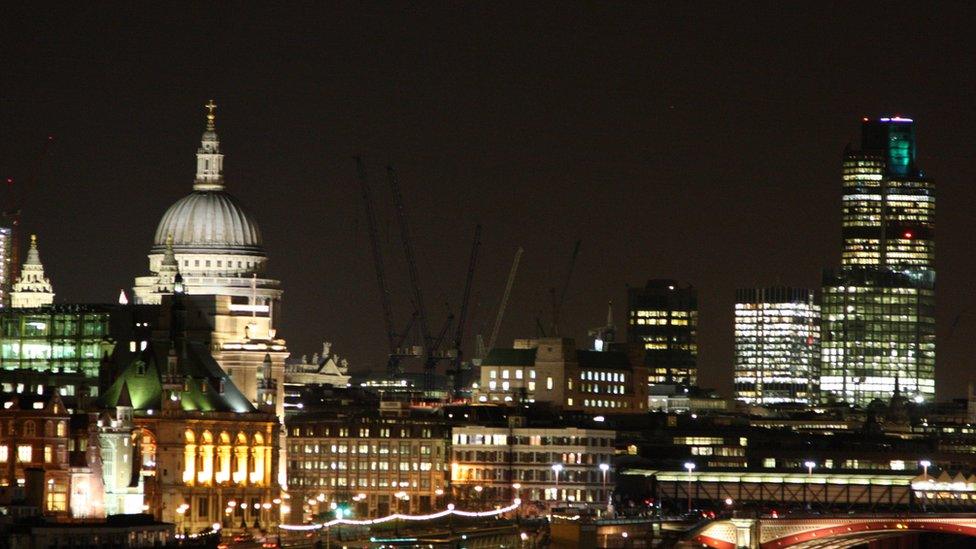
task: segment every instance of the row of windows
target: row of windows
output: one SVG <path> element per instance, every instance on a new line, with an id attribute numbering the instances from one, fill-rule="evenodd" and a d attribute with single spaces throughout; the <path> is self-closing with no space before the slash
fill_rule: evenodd
<path id="1" fill-rule="evenodd" d="M 506 368 L 501 370 L 501 379 L 510 379 L 511 376 L 514 375 L 514 379 L 523 379 L 523 369 L 518 369 L 510 370 Z M 489 379 L 497 379 L 500 371 L 496 369 L 489 369 Z M 536 379 L 536 371 L 533 369 L 529 369 L 529 379 Z M 513 375 L 510 373 L 514 371 Z"/>
<path id="2" fill-rule="evenodd" d="M 293 437 L 348 437 L 365 438 L 370 437 L 389 438 L 393 437 L 400 438 L 433 438 L 433 429 L 429 427 L 361 427 L 357 428 L 324 426 L 293 426 L 289 429 Z"/>
<path id="3" fill-rule="evenodd" d="M 16 446 L 16 459 L 18 463 L 34 463 L 36 458 L 43 456 L 43 463 L 55 463 L 55 448 L 51 445 L 45 445 L 39 448 L 41 452 L 35 452 L 33 446 L 29 444 L 20 444 Z M 7 445 L 0 445 L 0 463 L 8 463 L 11 456 L 11 446 Z M 57 462 L 62 463 L 66 462 L 66 451 L 63 446 L 59 446 L 57 450 Z"/>
<path id="4" fill-rule="evenodd" d="M 0 422 L 0 435 L 2 435 L 5 431 L 7 435 L 16 435 L 18 431 L 25 437 L 33 437 L 37 436 L 37 423 L 33 420 L 25 420 L 19 426 L 15 420 L 7 420 L 5 429 L 2 422 Z M 43 437 L 63 437 L 67 436 L 67 421 L 61 421 L 55 422 L 52 420 L 46 420 L 43 424 Z M 43 404 L 39 402 L 35 404 Z"/>
<path id="5" fill-rule="evenodd" d="M 401 455 L 432 455 L 432 452 L 439 455 L 442 451 L 442 446 L 433 446 L 426 444 L 411 444 L 407 442 L 402 442 L 398 444 L 383 443 L 375 444 L 363 443 L 355 444 L 337 443 L 326 441 L 321 441 L 315 443 L 293 444 L 289 446 L 291 452 L 296 455 L 307 454 L 341 454 L 382 455 L 386 454 Z"/>
<path id="6" fill-rule="evenodd" d="M 538 446 L 543 445 L 566 446 L 603 447 L 612 446 L 614 438 L 610 437 L 573 436 L 514 435 L 510 437 L 512 445 L 521 445 Z M 453 445 L 491 445 L 500 446 L 509 444 L 509 436 L 505 434 L 490 434 L 455 432 L 452 438 Z"/>
<path id="7" fill-rule="evenodd" d="M 312 470 L 325 471 L 382 471 L 397 470 L 405 472 L 412 471 L 428 472 L 432 470 L 443 470 L 443 463 L 408 461 L 395 462 L 391 461 L 371 461 L 367 462 L 349 461 L 334 461 L 330 462 L 317 460 L 306 460 L 304 461 L 293 461 L 292 464 L 296 466 L 292 470 L 302 469 L 308 471 Z"/>

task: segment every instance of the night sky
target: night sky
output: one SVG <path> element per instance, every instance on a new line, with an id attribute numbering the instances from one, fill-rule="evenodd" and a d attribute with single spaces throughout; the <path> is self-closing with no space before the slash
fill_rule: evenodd
<path id="1" fill-rule="evenodd" d="M 562 285 L 576 239 L 583 241 L 563 311 L 563 332 L 583 342 L 587 329 L 603 324 L 608 299 L 617 303 L 617 326 L 623 331 L 626 288 L 659 276 L 691 281 L 700 291 L 700 381 L 729 395 L 732 375 L 732 314 L 735 288 L 771 284 L 819 287 L 822 268 L 840 263 L 840 164 L 845 143 L 859 140 L 860 117 L 899 114 L 916 118 L 919 166 L 937 181 L 938 397 L 959 397 L 972 377 L 976 328 L 973 233 L 976 107 L 976 9 L 961 3 L 887 2 L 747 3 L 716 9 L 684 2 L 573 7 L 567 4 L 432 4 L 348 3 L 253 12 L 233 3 L 176 5 L 168 12 L 151 11 L 148 3 L 126 3 L 73 12 L 35 5 L 4 6 L 0 36 L 0 176 L 16 178 L 24 199 L 24 233 L 35 232 L 59 302 L 112 302 L 144 272 L 155 227 L 167 207 L 191 190 L 206 100 L 216 100 L 227 187 L 259 221 L 274 274 L 285 286 L 282 334 L 294 354 L 313 353 L 326 338 L 360 370 L 385 363 L 385 337 L 353 155 L 363 155 L 371 171 L 398 323 L 409 317 L 407 275 L 383 169 L 387 162 L 398 167 L 432 325 L 439 328 L 448 304 L 458 307 L 475 223 L 483 223 L 483 244 L 475 280 L 470 333 L 488 333 L 516 247 L 526 248 L 499 342 L 536 335 L 536 318 L 549 323 L 549 287 Z M 56 137 L 32 187 L 27 187 L 48 134 Z"/>

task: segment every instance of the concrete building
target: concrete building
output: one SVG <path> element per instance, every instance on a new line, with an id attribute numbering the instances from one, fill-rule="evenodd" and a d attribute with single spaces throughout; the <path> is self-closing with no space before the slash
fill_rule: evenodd
<path id="1" fill-rule="evenodd" d="M 0 433 L 0 504 L 8 504 L 22 500 L 34 500 L 35 504 L 40 503 L 40 512 L 50 515 L 70 516 L 69 497 L 71 489 L 71 468 L 68 457 L 68 435 L 70 415 L 56 392 L 49 387 L 43 394 L 6 393 L 0 394 L 0 400 L 4 419 Z M 30 493 L 31 489 L 38 492 L 33 498 Z"/>
<path id="2" fill-rule="evenodd" d="M 285 363 L 285 385 L 299 387 L 305 385 L 318 385 L 338 387 L 344 387 L 349 384 L 351 377 L 348 373 L 348 360 L 334 352 L 330 342 L 323 342 L 322 354 L 316 353 L 310 358 L 306 355 L 296 358 L 288 358 Z"/>
<path id="3" fill-rule="evenodd" d="M 404 402 L 381 402 L 379 409 L 363 409 L 354 406 L 341 410 L 317 411 L 298 414 L 288 419 L 289 491 L 292 503 L 292 521 L 309 520 L 329 512 L 332 503 L 350 511 L 355 518 L 380 517 L 396 512 L 419 514 L 442 508 L 446 503 L 449 427 L 440 417 L 427 410 L 411 410 Z"/>
<path id="4" fill-rule="evenodd" d="M 606 351 L 578 350 L 572 338 L 516 339 L 513 349 L 493 348 L 481 363 L 479 384 L 473 390 L 474 400 L 485 403 L 548 402 L 563 409 L 595 413 L 642 413 L 647 411 L 646 369 L 641 365 L 634 366 L 629 354 L 618 351 Z"/>
<path id="5" fill-rule="evenodd" d="M 520 418 L 510 417 L 511 426 L 499 424 L 456 425 L 451 433 L 451 487 L 454 498 L 470 507 L 492 508 L 497 504 L 509 503 L 516 497 L 521 497 L 528 512 L 543 512 L 553 508 L 586 506 L 605 509 L 614 480 L 610 466 L 614 448 L 615 432 L 607 429 L 552 425 L 534 426 L 519 422 Z"/>

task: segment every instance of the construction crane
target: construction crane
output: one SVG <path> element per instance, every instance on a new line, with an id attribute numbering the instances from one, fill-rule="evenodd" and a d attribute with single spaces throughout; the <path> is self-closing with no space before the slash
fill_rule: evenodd
<path id="1" fill-rule="evenodd" d="M 581 241 L 577 240 L 574 247 L 567 272 L 564 284 L 557 300 L 555 287 L 551 288 L 550 292 L 552 299 L 552 327 L 551 334 L 554 338 L 559 336 L 559 323 L 561 311 L 568 289 L 580 249 Z"/>
<path id="2" fill-rule="evenodd" d="M 396 173 L 392 166 L 387 166 L 387 172 L 399 224 L 404 251 L 408 266 L 408 271 L 413 292 L 413 303 L 417 313 L 417 319 L 421 342 L 424 366 L 424 388 L 426 392 L 433 389 L 434 374 L 437 363 L 446 357 L 439 350 L 452 318 L 450 314 L 444 328 L 436 339 L 431 336 L 427 313 L 424 303 L 407 217 Z"/>
<path id="3" fill-rule="evenodd" d="M 462 344 L 467 317 L 472 286 L 478 254 L 481 243 L 480 238 L 482 228 L 479 223 L 476 227 L 470 254 L 466 279 L 461 305 L 453 342 L 453 362 L 449 374 L 452 378 L 452 388 L 454 396 L 462 391 L 462 375 L 461 375 L 463 360 Z"/>
<path id="4" fill-rule="evenodd" d="M 384 263 L 378 237 L 377 225 L 373 200 L 368 180 L 365 164 L 359 156 L 355 158 L 367 219 L 370 242 L 384 319 L 388 348 L 387 374 L 392 377 L 402 373 L 400 362 L 402 358 L 414 355 L 403 350 L 404 343 L 417 319 L 417 314 L 415 311 L 402 331 L 398 332 L 394 326 L 393 315 L 390 294 L 386 281 Z"/>
<path id="5" fill-rule="evenodd" d="M 521 257 L 524 251 L 522 247 L 519 247 L 515 255 L 502 298 L 488 342 L 487 348 L 482 350 L 482 353 L 487 353 L 493 348 L 496 342 L 501 323 L 503 318 L 518 269 Z"/>
<path id="6" fill-rule="evenodd" d="M 6 178 L 5 206 L 3 212 L 3 217 L 10 226 L 11 232 L 10 270 L 9 282 L 13 283 L 19 278 L 22 265 L 20 257 L 21 241 L 21 216 L 23 204 L 22 195 L 16 192 L 14 178 Z M 27 182 L 28 188 L 35 188 L 44 162 L 54 138 L 53 136 L 47 136 L 33 165 Z"/>

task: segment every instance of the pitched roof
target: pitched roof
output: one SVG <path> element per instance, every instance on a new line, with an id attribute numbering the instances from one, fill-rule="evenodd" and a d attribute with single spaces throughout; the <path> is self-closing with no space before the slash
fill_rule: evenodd
<path id="1" fill-rule="evenodd" d="M 185 355 L 177 360 L 178 373 L 184 381 L 184 388 L 180 395 L 181 408 L 185 411 L 214 411 L 244 413 L 257 411 L 250 401 L 245 397 L 213 358 L 206 346 L 201 343 L 187 342 Z M 153 340 L 143 352 L 131 353 L 122 346 L 117 346 L 113 358 L 121 372 L 108 389 L 101 395 L 99 402 L 102 407 L 126 406 L 126 394 L 134 410 L 160 409 L 162 405 L 162 373 L 167 366 L 171 342 L 167 340 Z"/>

